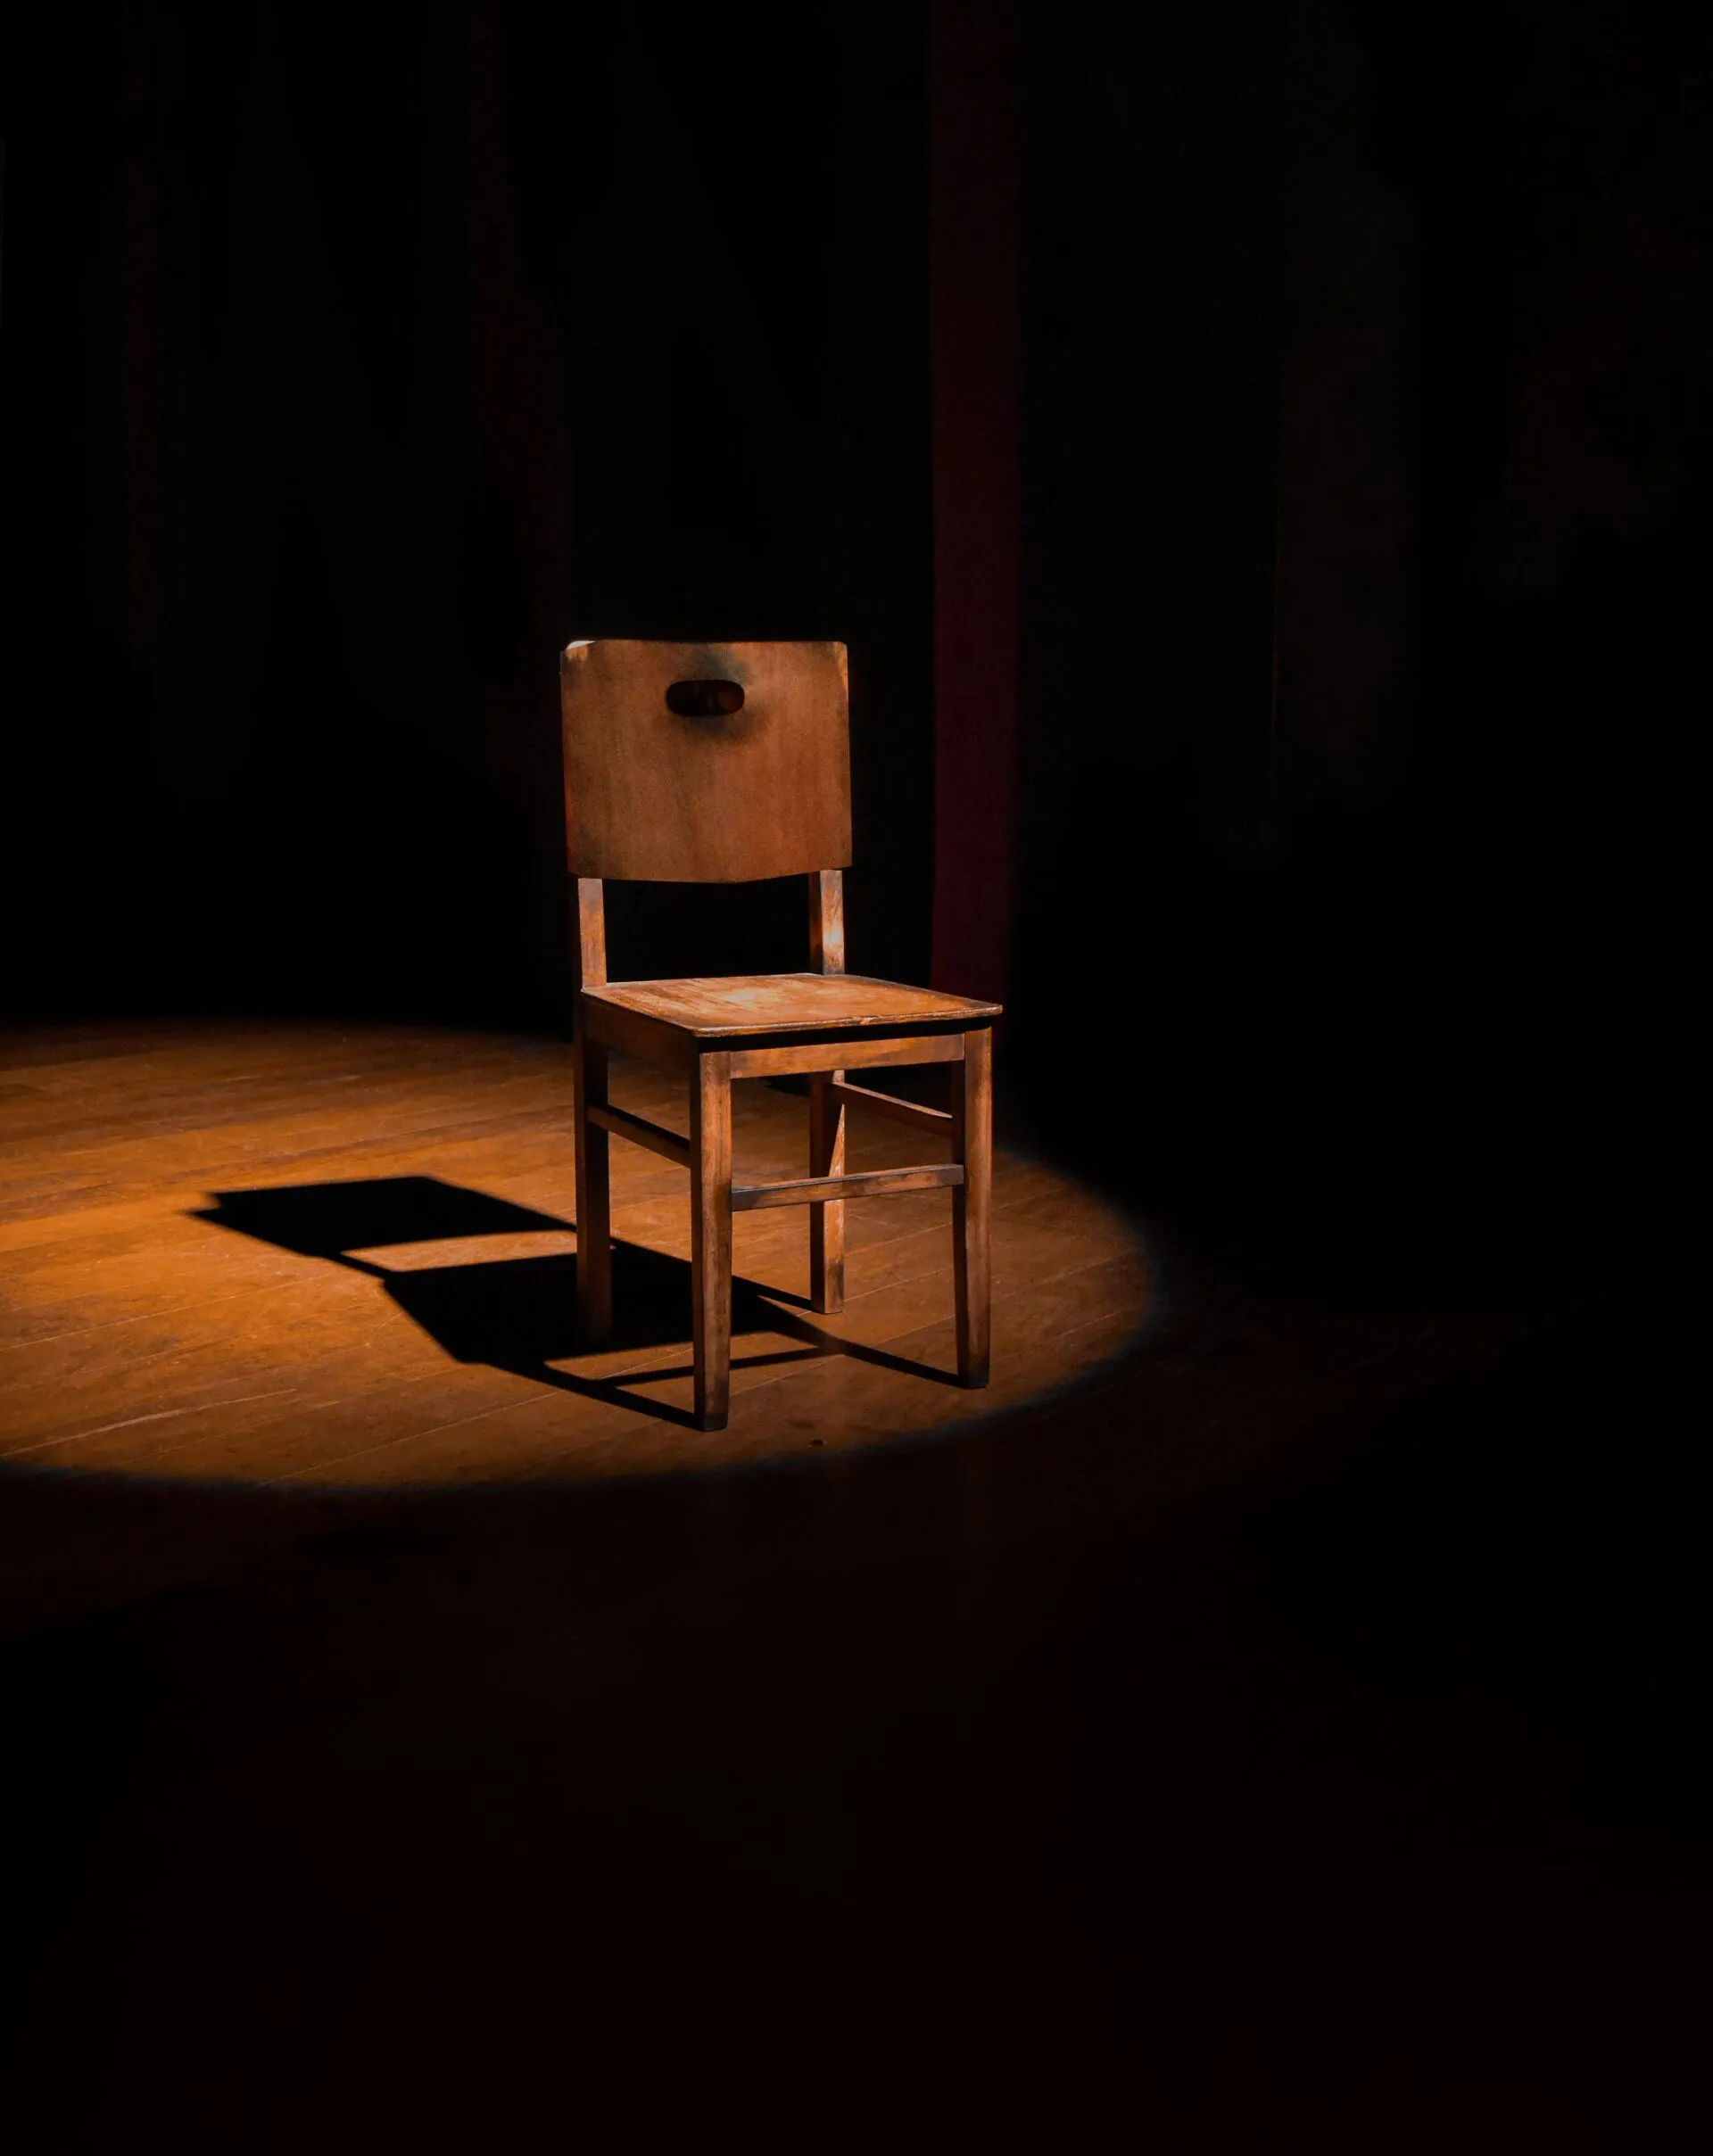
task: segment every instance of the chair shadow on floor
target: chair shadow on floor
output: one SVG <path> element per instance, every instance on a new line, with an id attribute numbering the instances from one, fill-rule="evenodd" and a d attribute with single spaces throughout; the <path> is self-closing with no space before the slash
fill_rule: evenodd
<path id="1" fill-rule="evenodd" d="M 690 1261 L 616 1239 L 614 1246 L 615 1334 L 603 1357 L 684 1343 L 683 1364 L 592 1376 L 555 1367 L 581 1353 L 575 1326 L 576 1257 L 572 1253 L 504 1258 L 424 1268 L 391 1268 L 364 1253 L 395 1246 L 523 1233 L 572 1232 L 573 1222 L 434 1177 L 417 1176 L 219 1192 L 191 1217 L 278 1248 L 368 1276 L 452 1360 L 486 1365 L 593 1400 L 614 1403 L 684 1428 L 696 1427 L 691 1413 L 633 1390 L 639 1385 L 691 1375 L 691 1275 Z M 799 1295 L 738 1276 L 733 1282 L 732 1336 L 762 1332 L 799 1342 L 787 1350 L 733 1357 L 734 1369 L 808 1361 L 836 1354 L 956 1388 L 956 1375 L 821 1329 Z"/>

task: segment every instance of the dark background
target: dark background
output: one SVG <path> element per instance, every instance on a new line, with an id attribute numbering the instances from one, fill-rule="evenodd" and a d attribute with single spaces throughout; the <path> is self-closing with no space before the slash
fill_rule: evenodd
<path id="1" fill-rule="evenodd" d="M 25 2078 L 128 2146 L 155 2117 L 219 2147 L 313 2142 L 346 2082 L 374 2091 L 372 2143 L 512 2107 L 575 2125 L 608 2076 L 630 2117 L 784 2110 L 795 2146 L 869 2103 L 905 2146 L 924 2079 L 958 2125 L 1038 2099 L 1039 2144 L 1092 2145 L 1180 2078 L 1180 2147 L 1663 2147 L 1705 2102 L 1696 2044 L 1706 1904 L 1706 1475 L 1701 756 L 1713 346 L 1713 31 L 1661 0 L 814 5 L 703 12 L 617 4 L 558 9 L 93 6 L 7 19 L 4 60 L 4 987 L 12 1013 L 259 1009 L 563 1029 L 567 988 L 553 652 L 576 632 L 836 635 L 852 648 L 856 805 L 852 962 L 1006 994 L 1000 1106 L 1015 1130 L 1146 1202 L 1166 1322 L 1117 1379 L 996 1430 L 791 1471 L 402 1508 L 248 1565 L 234 1496 L 34 1480 L 13 1547 L 46 1550 L 89 1505 L 88 1567 L 119 1572 L 157 1501 L 206 1538 L 205 1576 L 28 1640 L 5 1670 L 7 1846 L 22 1878 Z M 797 961 L 800 894 L 617 894 L 614 961 L 635 973 Z M 1349 2130 L 1288 2115 L 1306 2083 Z"/>
<path id="2" fill-rule="evenodd" d="M 1134 1045 L 1123 1078 L 1161 1174 L 1320 1203 L 1332 1183 L 1452 1219 L 1476 1194 L 1494 1222 L 1637 1205 L 1688 1168 L 1709 505 L 1709 32 L 1660 5 L 1063 4 L 941 11 L 931 71 L 923 7 L 413 9 L 93 7 L 15 26 L 7 59 L 4 394 L 7 1002 L 16 1009 L 294 1008 L 553 1028 L 566 1014 L 552 652 L 574 632 L 840 635 L 853 649 L 857 792 L 853 963 L 1009 991 L 1013 1105 L 1044 1119 L 1069 1008 Z M 1021 471 L 1015 620 L 971 620 L 983 587 L 933 575 L 933 415 L 992 401 L 979 344 L 929 341 L 930 284 L 988 213 L 1021 334 L 992 343 L 995 469 Z M 957 804 L 933 803 L 936 634 L 1015 652 L 1014 710 L 994 707 L 994 766 L 1018 774 L 1009 847 L 961 856 Z M 770 888 L 694 901 L 621 893 L 615 961 L 632 972 L 796 962 L 799 895 Z M 935 877 L 997 926 L 985 982 L 928 939 Z M 964 213 L 931 248 L 930 147 L 939 191 Z"/>
<path id="3" fill-rule="evenodd" d="M 15 609 L 8 649 L 10 792 L 25 834 L 12 859 L 12 995 L 39 1005 L 303 1009 L 553 1026 L 567 1010 L 554 654 L 574 634 L 841 635 L 859 651 L 858 807 L 876 871 L 853 895 L 888 967 L 925 969 L 928 646 L 922 64 L 911 11 L 454 8 L 243 7 L 210 24 L 199 10 L 149 5 L 90 10 L 15 32 L 10 84 L 5 445 Z M 776 965 L 800 962 L 800 921 L 751 897 L 727 900 L 738 939 Z M 675 958 L 721 967 L 691 912 Z M 681 970 L 657 937 L 632 971 Z"/>
<path id="4" fill-rule="evenodd" d="M 1023 787 L 1014 1010 L 1046 1078 L 1054 997 L 1108 1008 L 1115 962 L 1146 1013 L 1130 1143 L 1183 1185 L 1241 1207 L 1264 1189 L 1291 1238 L 1364 1262 L 1585 1267 L 1679 1221 L 1696 1153 L 1693 982 L 1705 888 L 1698 760 L 1708 550 L 1709 35 L 1682 11 L 1657 5 L 1371 6 L 1306 1 L 1262 16 L 1228 7 L 1135 11 L 1123 40 L 1096 35 L 1105 14 L 1073 4 L 1032 15 Z"/>
<path id="5" fill-rule="evenodd" d="M 1709 495 L 1709 32 L 1662 4 L 1095 5 L 945 6 L 931 69 L 922 6 L 400 8 L 96 6 L 13 21 L 5 61 L 5 1002 L 14 1010 L 294 1009 L 560 1028 L 567 1010 L 552 652 L 574 633 L 840 635 L 853 649 L 858 858 L 849 893 L 856 967 L 1007 992 L 1012 1112 L 1041 1126 L 1065 1077 L 1064 1013 L 1104 1086 L 1116 1043 L 1153 1183 L 1258 1194 L 1349 1240 L 1370 1204 L 1455 1243 L 1474 1202 L 1496 1235 L 1552 1244 L 1596 1212 L 1623 1233 L 1691 1168 Z M 798 962 L 799 896 L 618 894 L 614 962 L 633 973 Z M 934 787 L 935 642 L 992 652 L 993 845 Z M 948 575 L 944 549 L 994 519 L 946 449 L 961 414 L 1021 504 L 1010 575 Z M 929 947 L 935 882 L 963 899 L 984 951 Z M 985 337 L 980 285 L 999 280 L 1017 335 Z"/>

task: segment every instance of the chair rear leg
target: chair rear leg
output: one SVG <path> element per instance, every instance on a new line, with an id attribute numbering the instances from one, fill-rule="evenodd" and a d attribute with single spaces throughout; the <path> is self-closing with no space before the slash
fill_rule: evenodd
<path id="1" fill-rule="evenodd" d="M 845 1300 L 845 1202 L 830 1201 L 809 1205 L 810 1301 L 813 1310 L 826 1315 L 842 1310 Z M 845 1168 L 846 1132 L 844 1106 L 832 1093 L 832 1085 L 843 1073 L 835 1072 L 810 1077 L 810 1176 L 842 1175 Z"/>
<path id="2" fill-rule="evenodd" d="M 590 1107 L 608 1104 L 608 1055 L 604 1045 L 587 1040 L 580 1023 L 573 1046 L 577 1253 L 576 1274 L 577 1326 L 581 1344 L 589 1349 L 604 1344 L 612 1330 L 612 1276 L 608 1134 L 588 1120 Z"/>
<path id="3" fill-rule="evenodd" d="M 694 1410 L 697 1425 L 705 1431 L 725 1428 L 729 1409 L 732 1309 L 732 1120 L 730 1053 L 714 1052 L 699 1055 L 691 1078 L 690 1097 L 692 1248 Z"/>
<path id="4" fill-rule="evenodd" d="M 956 1157 L 964 1168 L 964 1183 L 954 1189 L 954 1260 L 958 1376 L 964 1385 L 979 1389 L 989 1383 L 990 1322 L 991 1139 L 992 1097 L 990 1028 L 965 1034 L 964 1061 L 953 1066 Z"/>

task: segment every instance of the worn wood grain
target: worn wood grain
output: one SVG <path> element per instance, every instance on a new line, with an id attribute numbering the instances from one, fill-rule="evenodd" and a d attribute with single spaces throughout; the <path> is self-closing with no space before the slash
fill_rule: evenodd
<path id="1" fill-rule="evenodd" d="M 698 1426 L 704 1431 L 724 1429 L 729 1410 L 732 1312 L 732 1086 L 729 1054 L 712 1050 L 699 1057 L 691 1095 L 691 1236 L 694 1413 Z"/>
<path id="2" fill-rule="evenodd" d="M 813 1203 L 809 1215 L 810 1303 L 816 1313 L 830 1314 L 842 1309 L 845 1295 L 846 1217 L 842 1199 Z M 846 968 L 843 871 L 833 869 L 815 872 L 808 877 L 811 968 L 823 974 L 843 975 Z M 809 1076 L 809 1166 L 811 1177 L 840 1177 L 845 1172 L 846 1136 L 843 1109 L 832 1088 L 842 1076 L 842 1067 L 829 1072 L 816 1072 Z"/>
<path id="3" fill-rule="evenodd" d="M 608 1061 L 607 1048 L 579 1030 L 573 1043 L 574 1104 L 576 1161 L 576 1228 L 577 1232 L 576 1304 L 580 1341 L 587 1347 L 598 1346 L 609 1335 L 612 1324 L 612 1294 L 609 1143 L 595 1112 L 608 1103 Z"/>
<path id="4" fill-rule="evenodd" d="M 578 988 L 590 988 L 602 986 L 607 980 L 607 960 L 603 883 L 597 878 L 579 877 L 573 880 L 573 905 Z"/>
<path id="5" fill-rule="evenodd" d="M 813 1309 L 824 1315 L 843 1308 L 846 1286 L 846 1215 L 842 1198 L 813 1203 L 809 1217 L 810 1301 Z M 847 1140 L 844 1105 L 838 1091 L 838 1074 L 812 1074 L 809 1079 L 809 1166 L 812 1177 L 837 1179 L 846 1173 Z"/>
<path id="6" fill-rule="evenodd" d="M 908 1067 L 962 1060 L 965 1036 L 961 1031 L 951 1030 L 931 1034 L 891 1036 L 855 1032 L 835 1040 L 803 1039 L 796 1043 L 770 1039 L 765 1043 L 736 1046 L 731 1051 L 732 1077 L 741 1078 L 800 1075 L 852 1068 Z"/>
<path id="7" fill-rule="evenodd" d="M 575 877 L 697 882 L 738 881 L 807 873 L 848 863 L 851 854 L 846 648 L 836 642 L 676 643 L 597 638 L 571 644 L 560 657 L 567 865 Z M 737 711 L 687 716 L 668 707 L 667 690 L 684 678 L 730 681 L 743 691 Z"/>
<path id="8" fill-rule="evenodd" d="M 991 1032 L 986 1028 L 967 1036 L 964 1056 L 955 1073 L 956 1154 L 965 1173 L 954 1195 L 954 1268 L 959 1376 L 969 1388 L 981 1388 L 989 1383 L 990 1360 L 992 1119 Z"/>
<path id="9" fill-rule="evenodd" d="M 735 1210 L 749 1210 L 809 1203 L 836 1196 L 851 1199 L 957 1187 L 964 1179 L 964 1169 L 957 1163 L 937 1163 L 842 1175 L 832 1175 L 765 1185 L 732 1186 L 730 1203 Z"/>
<path id="10" fill-rule="evenodd" d="M 956 1023 L 967 1027 L 998 1012 L 996 1005 L 936 991 L 854 975 L 807 972 L 608 983 L 589 1000 L 681 1028 L 699 1040 L 732 1038 L 790 1030 L 822 1031 L 845 1027 L 860 1029 Z"/>
<path id="11" fill-rule="evenodd" d="M 683 1169 L 628 1144 L 609 1151 L 617 1325 L 608 1347 L 580 1343 L 571 1287 L 578 1269 L 571 1058 L 563 1044 L 395 1028 L 186 1027 L 77 1036 L 21 1044 L 59 1118 L 48 1132 L 0 1111 L 0 1471 L 345 1489 L 542 1476 L 625 1476 L 874 1441 L 1061 1384 L 1108 1350 L 1106 1334 L 1073 1337 L 1078 1311 L 1107 1311 L 1114 1340 L 1140 1326 L 1149 1307 L 1145 1263 L 1130 1227 L 1096 1198 L 1033 1162 L 994 1156 L 992 1264 L 997 1342 L 990 1393 L 964 1392 L 943 1382 L 956 1368 L 950 1192 L 848 1209 L 849 1279 L 843 1313 L 811 1312 L 807 1237 L 790 1206 L 740 1213 L 733 1220 L 732 1418 L 724 1434 L 694 1430 L 690 1211 Z M 799 1173 L 807 1143 L 804 1101 L 759 1086 L 732 1092 L 733 1158 L 743 1183 Z M 320 1248 L 294 1248 L 219 1220 L 215 1192 L 317 1192 L 333 1223 Z M 683 1114 L 682 1078 L 615 1057 L 607 1081 L 613 1102 L 655 1122 Z M 858 1173 L 910 1163 L 921 1137 L 877 1117 L 850 1116 L 849 1163 Z"/>
<path id="12" fill-rule="evenodd" d="M 843 872 L 841 869 L 821 870 L 809 875 L 809 936 L 812 970 L 823 974 L 843 974 L 846 971 Z"/>
<path id="13" fill-rule="evenodd" d="M 691 1151 L 689 1140 L 649 1120 L 608 1104 L 592 1105 L 587 1111 L 589 1119 L 600 1129 L 623 1137 L 686 1169 L 691 1165 Z"/>
<path id="14" fill-rule="evenodd" d="M 576 1138 L 605 1191 L 607 1136 L 615 1132 L 678 1161 L 679 1141 L 584 1090 L 606 1067 L 591 1044 L 622 1049 L 683 1072 L 689 1079 L 696 1290 L 696 1418 L 709 1428 L 726 1415 L 724 1335 L 707 1297 L 730 1262 L 731 1170 L 715 1138 L 697 1136 L 715 1109 L 714 1076 L 726 1098 L 718 1113 L 729 1131 L 732 1081 L 774 1075 L 810 1078 L 809 1179 L 739 1187 L 738 1210 L 809 1204 L 809 1306 L 822 1317 L 838 1313 L 846 1297 L 846 1199 L 856 1195 L 962 1184 L 963 1166 L 846 1178 L 845 1109 L 865 1095 L 845 1085 L 848 1070 L 961 1060 L 966 1039 L 987 1043 L 998 1004 L 846 972 L 843 867 L 850 858 L 849 744 L 845 647 L 814 643 L 684 644 L 606 639 L 575 641 L 560 656 L 567 858 L 576 884 L 578 1094 Z M 613 982 L 608 979 L 601 880 L 611 877 L 692 882 L 755 880 L 796 872 L 807 876 L 811 971 L 800 973 Z M 957 1210 L 960 1365 L 971 1384 L 985 1384 L 989 1210 L 986 1195 Z M 881 1114 L 918 1128 L 944 1130 L 953 1118 L 881 1095 L 865 1095 Z M 603 1257 L 579 1301 L 591 1320 L 608 1291 Z M 716 1215 L 727 1222 L 723 1260 Z"/>
<path id="15" fill-rule="evenodd" d="M 605 995 L 584 995 L 578 999 L 577 1026 L 589 1036 L 626 1053 L 668 1069 L 690 1070 L 695 1056 L 693 1035 Z"/>
<path id="16" fill-rule="evenodd" d="M 948 1136 L 953 1134 L 954 1119 L 953 1113 L 866 1087 L 833 1080 L 831 1089 L 836 1100 L 842 1104 L 865 1108 L 883 1115 L 890 1120 Z"/>

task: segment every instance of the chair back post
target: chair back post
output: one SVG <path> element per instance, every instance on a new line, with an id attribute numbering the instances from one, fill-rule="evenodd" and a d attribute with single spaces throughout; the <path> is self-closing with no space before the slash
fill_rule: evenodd
<path id="1" fill-rule="evenodd" d="M 572 904 L 576 974 L 572 1034 L 573 1113 L 575 1136 L 575 1220 L 578 1243 L 576 1292 L 578 1330 L 584 1349 L 596 1350 L 609 1337 L 612 1320 L 612 1285 L 608 1131 L 595 1119 L 609 1106 L 608 1050 L 590 1036 L 583 991 L 602 987 L 607 982 L 603 883 L 599 878 L 572 877 Z"/>
<path id="2" fill-rule="evenodd" d="M 573 878 L 573 905 L 578 989 L 605 986 L 608 979 L 604 910 L 604 884 L 600 878 L 579 877 Z"/>
<path id="3" fill-rule="evenodd" d="M 845 971 L 845 941 L 842 870 L 835 869 L 810 872 L 808 878 L 811 970 L 823 974 L 842 975 Z"/>

